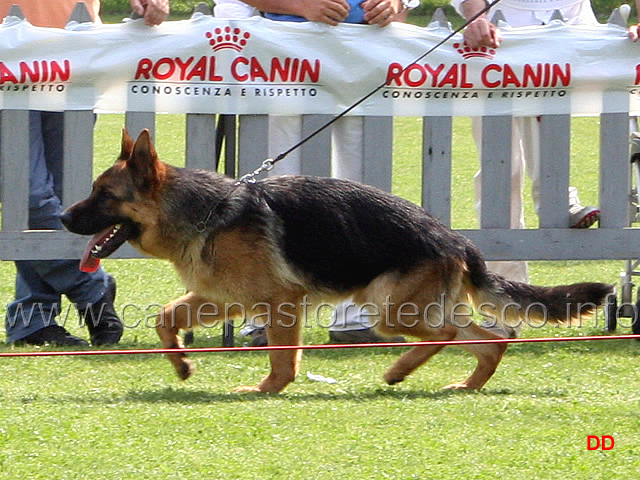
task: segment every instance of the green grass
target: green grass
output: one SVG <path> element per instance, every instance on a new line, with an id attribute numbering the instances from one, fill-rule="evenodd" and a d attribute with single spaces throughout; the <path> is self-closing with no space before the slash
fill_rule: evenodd
<path id="1" fill-rule="evenodd" d="M 0 386 L 0 478 L 86 479 L 178 478 L 182 479 L 441 478 L 506 479 L 635 478 L 640 440 L 640 383 L 635 366 L 639 359 L 640 345 L 630 341 L 514 345 L 510 348 L 497 374 L 480 393 L 456 393 L 441 391 L 442 385 L 465 378 L 474 364 L 469 355 L 450 348 L 401 384 L 388 388 L 380 377 L 404 349 L 388 349 L 306 352 L 299 379 L 280 395 L 239 395 L 230 393 L 234 386 L 257 383 L 268 371 L 266 353 L 193 354 L 198 370 L 188 382 L 179 382 L 165 358 L 158 355 L 54 358 L 3 358 Z M 159 344 L 148 320 L 157 307 L 184 292 L 169 264 L 154 260 L 105 260 L 104 265 L 119 281 L 118 307 L 126 311 L 122 348 L 154 348 Z M 467 118 L 454 121 L 454 225 L 466 228 L 475 226 L 472 179 L 478 164 Z M 419 201 L 419 119 L 397 119 L 393 191 L 414 201 Z M 583 118 L 574 120 L 572 179 L 588 202 L 597 203 L 597 119 Z M 554 284 L 585 280 L 615 281 L 623 262 L 535 262 L 530 266 L 535 283 Z M 158 116 L 157 149 L 163 159 L 178 165 L 184 163 L 184 117 L 163 115 Z M 95 134 L 96 172 L 107 167 L 118 153 L 122 115 L 101 115 L 98 120 Z M 530 329 L 524 333 L 530 337 L 601 334 L 602 318 L 599 325 L 588 323 L 579 328 Z M 616 441 L 613 451 L 587 451 L 587 435 L 612 435 Z M 0 266 L 4 280 L 0 292 L 7 304 L 12 298 L 13 264 L 4 261 Z M 197 330 L 196 346 L 220 346 L 220 328 Z M 305 330 L 305 343 L 326 343 L 328 332 L 318 327 Z M 306 376 L 307 371 L 339 380 L 335 385 L 310 381 Z M 86 337 L 72 310 L 66 325 L 72 332 Z M 7 346 L 2 351 L 28 351 Z M 536 216 L 528 212 L 532 225 Z"/>
<path id="2" fill-rule="evenodd" d="M 257 383 L 268 371 L 265 352 L 193 355 L 198 371 L 186 382 L 179 382 L 167 360 L 160 355 L 56 358 L 3 358 L 0 382 L 0 479 L 139 479 L 143 478 L 218 479 L 314 478 L 349 479 L 371 478 L 500 479 L 635 478 L 640 437 L 640 383 L 637 372 L 640 344 L 628 341 L 590 342 L 512 345 L 496 375 L 479 394 L 443 392 L 441 386 L 465 378 L 474 364 L 469 355 L 449 348 L 403 383 L 389 388 L 380 378 L 403 349 L 306 352 L 299 379 L 280 395 L 240 395 L 229 393 L 234 386 Z M 153 348 L 159 344 L 149 322 L 157 307 L 184 292 L 169 264 L 154 260 L 105 260 L 104 265 L 119 281 L 118 307 L 126 312 L 122 348 Z M 458 228 L 475 228 L 472 178 L 478 166 L 468 118 L 454 121 L 453 224 Z M 417 118 L 397 119 L 393 187 L 396 193 L 417 202 L 420 198 L 419 142 L 421 123 Z M 572 183 L 579 187 L 585 202 L 597 204 L 597 118 L 574 119 L 572 146 Z M 614 282 L 624 263 L 616 262 L 532 262 L 532 281 L 539 284 L 555 284 L 586 280 Z M 123 118 L 119 115 L 100 115 L 95 129 L 96 173 L 107 167 L 117 155 Z M 157 152 L 169 163 L 184 163 L 184 117 L 159 115 Z M 602 334 L 602 318 L 599 325 L 588 323 L 579 328 L 528 329 L 526 337 Z M 6 304 L 13 298 L 13 264 L 0 263 L 2 301 Z M 587 451 L 587 435 L 612 435 L 617 443 L 611 452 Z M 220 346 L 220 328 L 198 330 L 195 346 Z M 305 330 L 306 343 L 326 343 L 328 332 L 318 327 Z M 307 380 L 306 372 L 332 377 L 340 382 L 333 385 Z M 66 325 L 73 333 L 87 337 L 71 312 Z M 526 214 L 530 225 L 537 223 L 531 207 Z M 3 345 L 2 351 L 28 351 Z"/>

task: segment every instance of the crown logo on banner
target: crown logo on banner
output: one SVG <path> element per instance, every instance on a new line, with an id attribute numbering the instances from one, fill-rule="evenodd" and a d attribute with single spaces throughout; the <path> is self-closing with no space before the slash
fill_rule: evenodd
<path id="1" fill-rule="evenodd" d="M 482 47 L 470 48 L 466 42 L 462 43 L 455 42 L 453 46 L 465 59 L 474 58 L 480 58 L 493 59 L 496 53 L 496 50 L 492 48 Z"/>
<path id="2" fill-rule="evenodd" d="M 209 39 L 209 43 L 214 51 L 225 49 L 232 49 L 239 52 L 243 50 L 251 36 L 249 32 L 244 32 L 239 28 L 234 28 L 227 26 L 227 27 L 214 29 L 213 32 L 207 32 L 205 36 Z"/>

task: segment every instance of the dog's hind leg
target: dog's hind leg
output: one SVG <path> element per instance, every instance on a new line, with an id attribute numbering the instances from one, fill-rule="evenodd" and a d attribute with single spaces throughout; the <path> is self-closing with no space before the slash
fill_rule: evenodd
<path id="1" fill-rule="evenodd" d="M 459 347 L 473 354 L 477 360 L 477 365 L 471 376 L 464 381 L 447 385 L 444 389 L 453 389 L 476 390 L 480 389 L 492 376 L 495 372 L 507 347 L 507 343 L 495 343 L 491 344 L 470 344 Z M 485 339 L 489 340 L 502 338 L 470 321 L 467 326 L 458 329 L 458 334 L 455 339 L 458 340 Z"/>
<path id="2" fill-rule="evenodd" d="M 215 316 L 220 314 L 217 307 L 196 295 L 188 293 L 163 307 L 156 326 L 156 331 L 162 342 L 164 349 L 184 349 L 182 338 L 178 334 L 179 330 L 195 327 L 198 323 L 194 324 L 194 317 L 203 317 L 209 320 L 215 320 Z M 173 365 L 179 377 L 183 380 L 187 379 L 193 372 L 195 368 L 184 352 L 167 354 L 168 358 Z"/>
<path id="3" fill-rule="evenodd" d="M 384 378 L 387 383 L 391 385 L 401 382 L 410 374 L 445 347 L 441 345 L 422 345 L 413 348 L 401 356 L 391 368 L 385 373 Z M 456 337 L 456 328 L 451 325 L 445 325 L 438 329 L 425 328 L 422 333 L 420 328 L 412 328 L 407 334 L 419 337 L 422 341 L 446 341 L 451 340 Z"/>
<path id="4" fill-rule="evenodd" d="M 299 371 L 302 349 L 284 349 L 282 350 L 269 350 L 271 372 L 256 386 L 244 386 L 238 387 L 233 391 L 243 393 L 259 392 L 264 393 L 277 393 L 281 391 L 290 383 L 294 381 Z M 301 344 L 301 323 L 299 318 L 293 318 L 293 315 L 281 315 L 278 307 L 286 303 L 273 304 L 270 310 L 271 314 L 269 320 L 265 326 L 269 346 L 295 346 Z M 299 303 L 285 302 L 290 305 L 299 305 Z"/>

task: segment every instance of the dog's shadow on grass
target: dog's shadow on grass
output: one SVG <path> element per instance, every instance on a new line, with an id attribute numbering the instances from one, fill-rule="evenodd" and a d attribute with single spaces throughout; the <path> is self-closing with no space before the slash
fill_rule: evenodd
<path id="1" fill-rule="evenodd" d="M 279 394 L 216 392 L 205 390 L 182 389 L 171 387 L 166 387 L 158 390 L 130 391 L 125 397 L 127 401 L 142 403 L 189 404 L 234 403 L 271 401 L 275 399 L 281 399 L 289 402 L 340 401 L 372 401 L 384 399 L 389 399 L 401 401 L 414 400 L 438 400 L 463 396 L 510 396 L 508 395 L 547 397 L 565 397 L 561 392 L 540 390 L 523 392 L 504 389 L 472 391 L 438 390 L 434 391 L 422 390 L 402 390 L 391 388 L 379 388 L 364 392 L 360 391 L 355 392 L 324 392 L 304 393 L 286 392 Z"/>

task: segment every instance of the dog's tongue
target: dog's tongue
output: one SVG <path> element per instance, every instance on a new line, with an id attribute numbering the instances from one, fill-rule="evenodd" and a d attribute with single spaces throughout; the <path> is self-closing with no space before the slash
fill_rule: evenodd
<path id="1" fill-rule="evenodd" d="M 81 259 L 79 269 L 84 272 L 90 273 L 94 272 L 99 268 L 100 262 L 100 258 L 94 257 L 91 253 L 91 251 L 95 245 L 99 243 L 102 238 L 110 232 L 111 228 L 110 227 L 94 235 L 89 241 L 85 249 Z"/>

